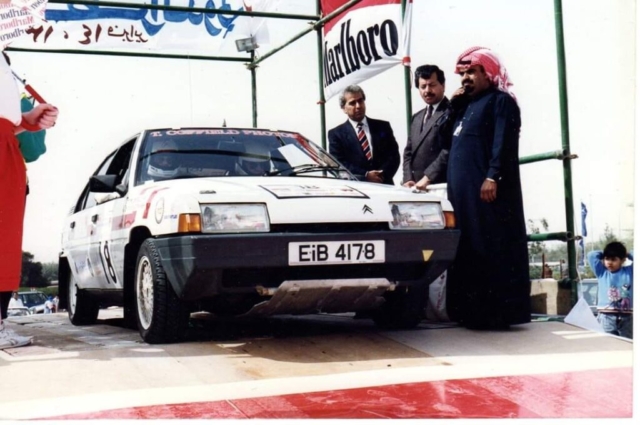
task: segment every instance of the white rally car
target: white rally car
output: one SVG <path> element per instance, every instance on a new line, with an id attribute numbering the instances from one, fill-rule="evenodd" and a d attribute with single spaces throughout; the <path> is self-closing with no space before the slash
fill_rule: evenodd
<path id="1" fill-rule="evenodd" d="M 445 271 L 454 258 L 459 237 L 450 203 L 443 198 L 402 188 L 358 181 L 326 152 L 296 132 L 217 128 L 147 129 L 124 143 L 103 161 L 86 186 L 65 223 L 59 266 L 61 308 L 67 308 L 72 324 L 81 325 L 95 323 L 101 306 L 123 305 L 126 324 L 137 326 L 146 343 L 174 342 L 184 336 L 191 311 L 208 311 L 218 315 L 306 314 L 320 312 L 359 312 L 386 327 L 414 327 L 420 320 L 427 302 L 428 284 Z"/>

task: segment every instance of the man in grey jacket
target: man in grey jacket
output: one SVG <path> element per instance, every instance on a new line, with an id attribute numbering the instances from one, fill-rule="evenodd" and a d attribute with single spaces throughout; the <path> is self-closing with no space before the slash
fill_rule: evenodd
<path id="1" fill-rule="evenodd" d="M 422 65 L 415 70 L 414 81 L 416 87 L 427 106 L 413 115 L 408 139 L 403 155 L 403 187 L 413 187 L 419 190 L 425 190 L 429 184 L 446 182 L 447 166 L 449 151 L 441 145 L 438 128 L 440 124 L 450 107 L 448 99 L 444 96 L 445 84 L 444 72 L 435 65 Z"/>

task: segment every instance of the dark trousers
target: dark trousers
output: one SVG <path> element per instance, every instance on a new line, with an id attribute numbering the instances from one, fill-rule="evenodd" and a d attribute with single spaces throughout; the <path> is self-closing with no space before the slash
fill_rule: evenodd
<path id="1" fill-rule="evenodd" d="M 8 307 L 13 291 L 6 291 L 4 292 L 0 292 L 0 316 L 2 320 L 6 319 L 7 317 L 8 311 Z"/>

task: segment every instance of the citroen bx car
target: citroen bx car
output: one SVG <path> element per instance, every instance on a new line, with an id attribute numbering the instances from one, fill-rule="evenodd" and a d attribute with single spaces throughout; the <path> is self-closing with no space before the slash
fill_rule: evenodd
<path id="1" fill-rule="evenodd" d="M 144 340 L 151 343 L 175 342 L 184 336 L 191 311 L 208 311 L 221 316 L 300 314 L 323 312 L 367 312 L 379 326 L 408 328 L 420 322 L 427 299 L 428 285 L 448 267 L 455 255 L 459 237 L 450 203 L 443 198 L 404 188 L 358 181 L 332 156 L 297 132 L 234 128 L 146 129 L 123 143 L 103 160 L 90 178 L 64 224 L 59 265 L 61 306 L 68 309 L 71 322 L 77 325 L 95 323 L 100 306 L 123 305 L 125 322 L 137 326 Z"/>

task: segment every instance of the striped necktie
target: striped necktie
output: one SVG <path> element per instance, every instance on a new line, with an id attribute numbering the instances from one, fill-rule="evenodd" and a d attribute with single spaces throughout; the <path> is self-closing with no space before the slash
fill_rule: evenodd
<path id="1" fill-rule="evenodd" d="M 367 160 L 371 160 L 372 156 L 370 145 L 363 127 L 363 123 L 359 122 L 357 125 L 357 136 Z"/>

